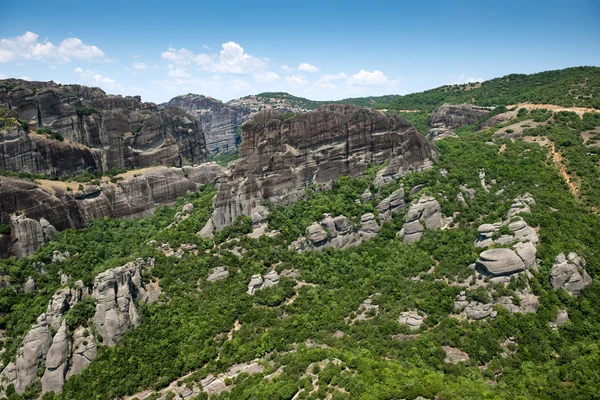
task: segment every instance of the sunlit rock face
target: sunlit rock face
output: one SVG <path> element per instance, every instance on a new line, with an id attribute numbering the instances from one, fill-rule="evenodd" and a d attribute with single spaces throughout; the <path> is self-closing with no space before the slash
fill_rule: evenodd
<path id="1" fill-rule="evenodd" d="M 376 181 L 382 183 L 414 171 L 419 171 L 429 168 L 438 157 L 437 149 L 420 134 L 401 116 L 348 105 L 330 105 L 319 107 L 315 111 L 285 119 L 283 115 L 271 110 L 260 112 L 243 125 L 243 136 L 240 148 L 240 157 L 218 181 L 218 193 L 214 201 L 213 226 L 219 229 L 233 222 L 237 217 L 248 214 L 265 199 L 275 203 L 288 203 L 300 199 L 305 188 L 311 184 L 327 186 L 341 176 L 358 176 L 364 173 L 369 165 L 380 165 L 387 162 L 387 166 L 379 172 Z"/>

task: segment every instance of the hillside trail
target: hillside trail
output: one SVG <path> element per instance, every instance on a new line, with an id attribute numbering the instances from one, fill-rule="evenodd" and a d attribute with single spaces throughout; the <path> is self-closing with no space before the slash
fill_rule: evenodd
<path id="1" fill-rule="evenodd" d="M 507 106 L 508 109 L 515 107 L 518 109 L 524 108 L 528 110 L 539 109 L 543 109 L 550 110 L 556 112 L 564 111 L 568 111 L 577 113 L 581 117 L 585 113 L 600 113 L 600 109 L 581 107 L 565 107 L 557 105 L 551 104 L 522 103 L 516 104 Z"/>

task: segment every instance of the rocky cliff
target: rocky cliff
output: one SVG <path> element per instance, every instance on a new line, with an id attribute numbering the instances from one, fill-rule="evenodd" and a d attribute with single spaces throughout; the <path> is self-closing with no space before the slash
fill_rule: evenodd
<path id="1" fill-rule="evenodd" d="M 85 227 L 89 220 L 107 217 L 114 218 L 137 218 L 151 215 L 157 205 L 170 203 L 201 185 L 213 182 L 223 169 L 217 163 L 206 163 L 198 166 L 186 166 L 182 168 L 155 167 L 126 173 L 121 176 L 122 180 L 114 182 L 103 180 L 100 185 L 85 185 L 81 191 L 78 184 L 58 181 L 40 180 L 35 182 L 7 177 L 0 177 L 0 223 L 10 225 L 11 229 L 10 235 L 0 235 L 0 257 L 16 256 L 20 257 L 29 255 L 48 241 L 53 239 L 56 232 L 64 229 Z"/>
<path id="2" fill-rule="evenodd" d="M 231 223 L 239 216 L 248 214 L 265 199 L 275 203 L 285 203 L 298 200 L 307 186 L 311 184 L 328 185 L 342 175 L 357 176 L 365 172 L 368 166 L 387 164 L 379 173 L 376 182 L 382 183 L 410 172 L 429 168 L 436 159 L 438 153 L 434 146 L 415 130 L 403 117 L 349 105 L 331 105 L 319 107 L 313 112 L 288 118 L 273 110 L 261 111 L 243 126 L 243 138 L 240 148 L 240 158 L 218 181 L 218 192 L 214 200 L 214 211 L 209 225 L 218 229 Z"/>
<path id="3" fill-rule="evenodd" d="M 482 118 L 488 114 L 489 110 L 484 108 L 468 104 L 453 105 L 449 104 L 443 104 L 432 112 L 429 122 L 429 131 L 427 136 L 434 141 L 455 135 L 456 128 L 476 123 Z"/>
<path id="4" fill-rule="evenodd" d="M 205 135 L 207 149 L 210 155 L 223 154 L 233 153 L 238 148 L 240 139 L 238 129 L 253 113 L 250 107 L 246 107 L 241 105 L 230 105 L 204 95 L 187 94 L 173 98 L 167 104 L 167 106 L 181 109 L 195 116 L 199 122 Z"/>
<path id="5" fill-rule="evenodd" d="M 60 393 L 65 381 L 85 368 L 97 357 L 99 345 L 113 346 L 118 343 L 126 332 L 141 323 L 134 302 L 153 303 L 158 297 L 158 292 L 146 289 L 141 276 L 143 270 L 154 266 L 154 259 L 137 260 L 99 274 L 94 280 L 93 287 L 86 287 L 81 280 L 74 283 L 74 288 L 65 287 L 57 291 L 49 302 L 46 312 L 40 315 L 23 340 L 15 361 L 8 364 L 0 374 L 0 395 L 10 385 L 14 385 L 15 391 L 20 394 L 32 383 L 41 377 L 42 391 Z M 66 316 L 69 310 L 88 298 L 95 304 L 95 313 L 86 326 L 68 326 Z M 95 332 L 88 328 L 93 325 Z"/>
<path id="6" fill-rule="evenodd" d="M 205 141 L 201 126 L 193 116 L 178 108 L 170 107 L 161 110 L 153 103 L 142 103 L 139 96 L 127 97 L 108 95 L 100 89 L 76 85 L 62 85 L 51 82 L 32 82 L 14 79 L 0 80 L 0 109 L 9 110 L 20 123 L 4 125 L 0 130 L 0 168 L 14 171 L 55 175 L 72 174 L 89 170 L 106 171 L 115 168 L 129 168 L 159 165 L 177 165 L 202 162 L 205 158 Z"/>

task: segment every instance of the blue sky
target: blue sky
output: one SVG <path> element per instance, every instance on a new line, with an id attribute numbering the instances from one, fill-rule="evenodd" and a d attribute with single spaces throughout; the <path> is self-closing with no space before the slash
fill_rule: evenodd
<path id="1" fill-rule="evenodd" d="M 0 78 L 11 77 L 98 86 L 110 93 L 140 95 L 147 101 L 162 102 L 182 93 L 201 93 L 223 100 L 266 91 L 286 91 L 296 95 L 321 100 L 372 95 L 413 93 L 446 84 L 489 79 L 511 73 L 529 73 L 582 65 L 600 66 L 600 1 L 586 0 L 554 1 L 422 1 L 418 2 L 360 1 L 152 1 L 29 1 L 0 1 Z"/>

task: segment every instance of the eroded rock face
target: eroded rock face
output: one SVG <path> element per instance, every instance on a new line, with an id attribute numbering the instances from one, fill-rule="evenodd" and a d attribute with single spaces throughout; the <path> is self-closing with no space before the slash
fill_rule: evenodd
<path id="1" fill-rule="evenodd" d="M 96 312 L 93 318 L 94 326 L 103 339 L 103 345 L 112 346 L 118 343 L 130 327 L 137 325 L 141 322 L 134 303 L 137 298 L 143 298 L 146 293 L 142 285 L 140 270 L 133 262 L 124 266 L 105 271 L 96 277 L 94 281 L 93 296 L 96 302 Z"/>
<path id="2" fill-rule="evenodd" d="M 218 192 L 213 203 L 215 209 L 212 216 L 212 223 L 218 230 L 230 224 L 239 216 L 246 215 L 265 198 L 274 203 L 287 203 L 299 200 L 308 184 L 328 184 L 344 175 L 357 176 L 363 173 L 368 165 L 388 162 L 388 166 L 380 172 L 378 177 L 382 180 L 429 168 L 437 158 L 437 150 L 402 117 L 348 105 L 332 105 L 321 107 L 312 112 L 284 120 L 279 113 L 270 110 L 261 112 L 243 125 L 243 139 L 240 149 L 240 159 L 218 181 Z"/>
<path id="3" fill-rule="evenodd" d="M 494 276 L 510 275 L 525 270 L 526 266 L 521 259 L 512 249 L 500 248 L 492 249 L 482 252 L 476 262 L 477 266 L 483 270 L 485 273 Z"/>
<path id="4" fill-rule="evenodd" d="M 103 183 L 99 186 L 88 185 L 84 190 L 67 191 L 62 182 L 46 181 L 39 183 L 7 177 L 0 177 L 0 223 L 11 224 L 11 236 L 0 235 L 0 257 L 18 256 L 23 257 L 31 254 L 45 243 L 53 239 L 57 230 L 86 227 L 88 220 L 105 218 L 137 218 L 150 216 L 158 205 L 171 203 L 188 192 L 196 190 L 198 186 L 213 182 L 215 178 L 223 169 L 214 162 L 181 168 L 155 167 L 124 175 L 125 179 L 115 183 Z M 17 212 L 26 215 L 14 216 Z"/>
<path id="5" fill-rule="evenodd" d="M 168 106 L 179 108 L 195 116 L 200 123 L 206 139 L 206 146 L 210 155 L 233 153 L 237 149 L 241 138 L 238 134 L 238 129 L 252 114 L 252 110 L 248 107 L 229 105 L 207 96 L 191 94 L 174 97 L 168 102 Z"/>
<path id="6" fill-rule="evenodd" d="M 37 377 L 37 369 L 44 361 L 52 342 L 52 338 L 46 318 L 45 314 L 42 313 L 23 340 L 22 345 L 17 352 L 17 356 L 15 362 L 8 365 L 2 373 L 2 384 L 4 388 L 13 383 L 16 393 L 21 394 Z"/>
<path id="7" fill-rule="evenodd" d="M 402 238 L 405 243 L 409 244 L 421 239 L 422 233 L 425 228 L 429 230 L 436 230 L 445 225 L 445 219 L 441 212 L 441 207 L 438 201 L 431 196 L 423 195 L 420 199 L 412 204 L 405 217 L 405 223 L 398 236 Z"/>
<path id="8" fill-rule="evenodd" d="M 38 369 L 45 365 L 44 373 L 41 378 L 42 391 L 60 393 L 66 379 L 88 366 L 97 357 L 97 346 L 95 338 L 90 329 L 80 326 L 71 332 L 64 318 L 69 309 L 90 295 L 96 303 L 96 312 L 92 321 L 103 339 L 105 345 L 112 345 L 120 339 L 127 329 L 139 322 L 133 300 L 148 303 L 156 301 L 157 295 L 155 288 L 146 289 L 141 280 L 141 269 L 154 266 L 154 259 L 140 259 L 120 267 L 106 271 L 96 277 L 93 290 L 85 286 L 82 281 L 76 281 L 73 288 L 65 287 L 57 291 L 49 302 L 46 313 L 41 314 L 24 339 L 14 362 L 9 363 L 0 375 L 0 383 L 5 390 L 8 385 L 13 384 L 17 393 L 21 393 L 38 378 Z M 53 330 L 57 333 L 52 336 Z"/>
<path id="9" fill-rule="evenodd" d="M 398 322 L 403 325 L 407 325 L 411 330 L 418 330 L 424 322 L 425 317 L 415 310 L 410 310 L 412 311 L 401 312 Z"/>
<path id="10" fill-rule="evenodd" d="M 324 214 L 323 218 L 320 222 L 316 222 L 307 227 L 305 236 L 299 238 L 290 244 L 290 248 L 299 251 L 309 251 L 322 250 L 330 247 L 339 249 L 343 249 L 360 244 L 364 241 L 373 238 L 381 228 L 377 221 L 373 213 L 367 213 L 361 216 L 359 228 L 355 229 L 352 221 L 347 217 L 343 215 L 332 217 L 328 214 Z"/>
<path id="11" fill-rule="evenodd" d="M 569 253 L 568 257 L 565 257 L 563 252 L 557 256 L 550 273 L 550 281 L 554 290 L 562 288 L 564 289 L 572 295 L 579 295 L 584 288 L 592 283 L 592 279 L 588 274 L 585 268 L 586 266 L 586 261 L 575 253 Z"/>
<path id="12" fill-rule="evenodd" d="M 263 276 L 259 274 L 253 275 L 248 285 L 248 294 L 251 295 L 255 294 L 258 291 L 264 288 L 274 286 L 279 283 L 279 274 L 275 271 L 271 271 Z"/>
<path id="13" fill-rule="evenodd" d="M 229 276 L 229 272 L 227 268 L 222 266 L 221 267 L 217 267 L 212 269 L 210 272 L 209 277 L 208 275 L 207 280 L 213 282 L 227 278 Z"/>
<path id="14" fill-rule="evenodd" d="M 456 128 L 473 124 L 477 122 L 489 113 L 489 110 L 469 104 L 463 104 L 457 105 L 443 104 L 432 112 L 429 122 L 429 126 L 428 137 L 434 141 L 455 135 Z"/>
<path id="15" fill-rule="evenodd" d="M 108 95 L 100 89 L 76 85 L 60 85 L 53 82 L 32 82 L 14 79 L 0 80 L 0 89 L 6 94 L 0 97 L 0 106 L 14 111 L 18 119 L 29 124 L 29 131 L 19 129 L 0 141 L 0 165 L 9 170 L 54 175 L 73 174 L 91 169 L 105 171 L 115 168 L 130 168 L 157 165 L 178 165 L 182 163 L 198 163 L 205 160 L 206 155 L 204 135 L 200 126 L 193 116 L 180 109 L 171 107 L 159 111 L 154 103 L 143 103 L 139 97 L 127 97 Z M 33 133 L 36 128 L 46 128 L 63 136 L 67 140 L 63 142 Z"/>
<path id="16" fill-rule="evenodd" d="M 387 221 L 391 220 L 393 214 L 401 211 L 407 206 L 404 198 L 405 194 L 403 186 L 401 187 L 379 203 L 376 208 L 379 212 L 379 216 L 383 221 Z"/>

